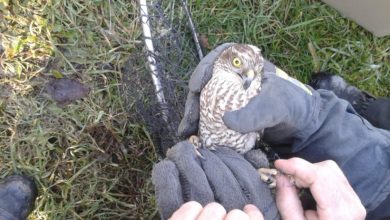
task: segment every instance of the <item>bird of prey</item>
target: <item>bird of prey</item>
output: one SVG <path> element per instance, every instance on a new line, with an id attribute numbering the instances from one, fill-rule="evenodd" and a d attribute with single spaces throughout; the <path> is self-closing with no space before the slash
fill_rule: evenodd
<path id="1" fill-rule="evenodd" d="M 245 44 L 234 44 L 221 53 L 219 57 L 215 60 L 213 68 L 212 77 L 202 90 L 200 96 L 200 116 L 198 136 L 202 147 L 211 148 L 218 146 L 226 146 L 231 148 L 240 153 L 245 153 L 254 147 L 256 141 L 259 137 L 258 131 L 244 134 L 230 129 L 224 124 L 222 118 L 225 112 L 237 110 L 245 106 L 251 98 L 257 95 L 261 90 L 262 71 L 264 64 L 264 60 L 260 49 L 254 46 Z"/>
<path id="2" fill-rule="evenodd" d="M 191 136 L 189 141 L 194 144 L 196 148 L 200 147 L 213 148 L 219 146 L 225 146 L 230 148 L 239 153 L 243 154 L 250 150 L 255 146 L 256 140 L 260 138 L 260 132 L 241 133 L 230 129 L 225 125 L 222 118 L 225 112 L 237 110 L 243 107 L 255 96 L 261 92 L 262 75 L 264 63 L 264 59 L 259 48 L 255 46 L 246 44 L 235 44 L 222 52 L 219 57 L 215 60 L 211 78 L 201 91 L 200 98 L 200 114 L 198 136 Z M 277 170 L 265 167 L 258 170 L 262 180 L 269 184 L 270 187 L 276 187 L 276 182 L 274 177 L 277 173 Z M 266 159 L 265 155 L 261 156 Z M 196 153 L 201 156 L 199 152 Z"/>

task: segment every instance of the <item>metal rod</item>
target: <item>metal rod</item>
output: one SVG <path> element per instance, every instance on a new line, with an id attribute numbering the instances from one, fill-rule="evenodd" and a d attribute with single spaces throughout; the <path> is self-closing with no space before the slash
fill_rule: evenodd
<path id="1" fill-rule="evenodd" d="M 156 60 L 153 56 L 154 52 L 154 48 L 152 38 L 152 33 L 150 29 L 149 17 L 148 10 L 148 6 L 146 2 L 146 0 L 139 0 L 141 17 L 142 28 L 144 36 L 145 45 L 148 52 L 147 57 L 153 82 L 154 88 L 156 92 L 157 100 L 160 104 L 164 119 L 168 124 L 168 112 L 166 107 L 167 103 L 165 99 L 163 88 L 160 81 L 159 76 L 159 71 L 156 64 Z"/>
<path id="2" fill-rule="evenodd" d="M 169 131 L 171 136 L 176 143 L 177 139 L 175 129 L 173 128 L 171 123 L 169 120 L 169 110 L 167 101 L 166 101 L 163 89 L 163 86 L 160 80 L 161 75 L 160 71 L 157 66 L 157 61 L 153 55 L 155 54 L 155 51 L 152 39 L 152 32 L 150 26 L 148 10 L 148 6 L 146 0 L 139 0 L 141 20 L 144 39 L 146 50 L 148 51 L 147 58 L 149 65 L 152 79 L 155 89 L 155 93 L 157 97 L 157 100 L 160 106 L 162 117 Z"/>

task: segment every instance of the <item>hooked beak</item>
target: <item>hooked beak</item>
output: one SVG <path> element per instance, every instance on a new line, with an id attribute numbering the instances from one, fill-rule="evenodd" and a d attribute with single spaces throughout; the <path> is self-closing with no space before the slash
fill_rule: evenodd
<path id="1" fill-rule="evenodd" d="M 247 71 L 243 74 L 243 87 L 245 90 L 249 88 L 255 76 L 255 74 L 253 70 L 251 69 Z"/>

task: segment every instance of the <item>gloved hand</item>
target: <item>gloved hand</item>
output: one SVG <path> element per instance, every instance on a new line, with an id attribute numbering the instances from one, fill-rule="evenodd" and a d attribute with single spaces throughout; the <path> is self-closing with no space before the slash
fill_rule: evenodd
<path id="1" fill-rule="evenodd" d="M 312 90 L 296 80 L 290 77 L 267 60 L 265 60 L 263 72 L 262 88 L 258 97 L 254 98 L 257 101 L 251 101 L 242 111 L 238 111 L 230 114 L 226 113 L 224 119 L 226 124 L 234 130 L 244 133 L 251 131 L 259 131 L 263 128 L 273 127 L 278 124 L 282 124 L 272 129 L 268 129 L 264 139 L 270 144 L 282 142 L 289 143 L 297 131 L 304 127 L 310 113 L 312 105 L 319 101 L 318 94 L 312 92 Z M 221 45 L 209 53 L 198 65 L 194 71 L 189 82 L 189 90 L 186 103 L 184 116 L 179 126 L 178 133 L 182 137 L 187 138 L 192 135 L 196 135 L 198 131 L 199 113 L 199 101 L 200 93 L 211 77 L 212 73 L 213 64 L 215 60 L 224 50 L 233 44 L 227 43 Z M 273 140 L 275 136 L 277 140 Z"/>
<path id="2" fill-rule="evenodd" d="M 252 165 L 239 154 L 232 150 L 225 147 L 217 147 L 216 150 L 198 149 L 203 158 L 198 156 L 193 145 L 187 141 L 182 141 L 167 151 L 167 158 L 161 161 L 154 166 L 152 174 L 152 178 L 155 189 L 157 199 L 157 203 L 162 219 L 167 219 L 184 203 L 190 201 L 196 201 L 204 206 L 209 203 L 215 201 L 223 205 L 227 211 L 237 208 L 241 209 L 247 204 L 253 204 L 258 207 L 266 219 L 279 219 L 278 212 L 273 198 L 267 185 L 261 181 L 258 174 Z"/>
<path id="3" fill-rule="evenodd" d="M 211 78 L 213 70 L 213 66 L 214 62 L 224 50 L 228 48 L 234 44 L 232 43 L 226 43 L 219 46 L 213 50 L 208 53 L 200 62 L 192 74 L 189 83 L 189 91 L 186 102 L 184 116 L 179 126 L 178 131 L 178 135 L 187 138 L 193 135 L 197 135 L 198 131 L 198 127 L 200 114 L 200 93 L 201 91 Z"/>
<path id="4" fill-rule="evenodd" d="M 312 122 L 318 119 L 320 110 L 318 107 L 321 103 L 321 98 L 318 92 L 313 90 L 296 80 L 290 77 L 278 68 L 275 68 L 275 70 L 270 72 L 267 71 L 263 74 L 262 87 L 260 94 L 255 97 L 243 108 L 239 110 L 225 113 L 223 120 L 228 127 L 234 130 L 244 133 L 264 130 L 263 140 L 272 146 L 289 146 L 295 141 L 304 141 L 305 138 L 310 136 L 312 132 L 316 131 L 315 127 L 317 124 Z"/>
<path id="5" fill-rule="evenodd" d="M 348 102 L 337 97 L 332 91 L 320 90 L 315 91 L 291 78 L 276 68 L 276 71 L 264 72 L 262 84 L 262 88 L 259 94 L 255 97 L 243 108 L 236 111 L 225 113 L 223 120 L 228 127 L 243 133 L 248 132 L 264 130 L 263 140 L 271 145 L 273 149 L 283 157 L 289 157 L 293 156 L 302 158 L 313 163 L 329 160 L 335 161 L 342 170 L 353 188 L 368 211 L 373 210 L 381 204 L 390 193 L 390 178 L 389 174 L 390 154 L 390 132 L 374 127 L 356 112 Z"/>

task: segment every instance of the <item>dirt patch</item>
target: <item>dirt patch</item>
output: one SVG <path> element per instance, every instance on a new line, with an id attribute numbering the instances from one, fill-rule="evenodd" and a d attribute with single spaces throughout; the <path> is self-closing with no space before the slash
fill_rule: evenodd
<path id="1" fill-rule="evenodd" d="M 92 154 L 92 157 L 94 157 L 100 161 L 109 161 L 115 163 L 119 163 L 123 158 L 123 154 L 122 150 L 123 148 L 123 144 L 119 141 L 118 137 L 114 134 L 114 132 L 102 124 L 88 128 L 87 133 L 92 137 L 99 148 L 98 152 Z"/>

